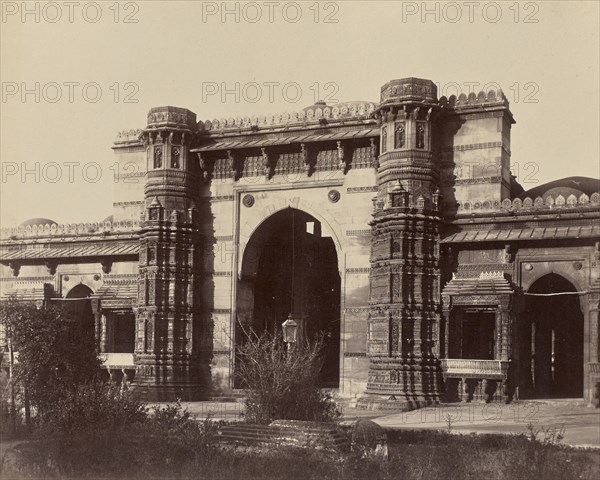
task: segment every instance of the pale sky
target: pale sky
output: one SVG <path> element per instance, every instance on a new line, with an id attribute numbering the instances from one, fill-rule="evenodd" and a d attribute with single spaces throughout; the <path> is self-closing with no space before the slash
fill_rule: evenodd
<path id="1" fill-rule="evenodd" d="M 60 223 L 99 221 L 111 213 L 114 154 L 110 148 L 118 130 L 144 127 L 147 112 L 152 106 L 171 105 L 188 108 L 196 113 L 199 120 L 299 110 L 320 98 L 340 101 L 361 100 L 378 101 L 380 86 L 392 79 L 412 76 L 433 79 L 440 87 L 438 95 L 479 90 L 485 84 L 499 84 L 508 96 L 516 122 L 512 130 L 512 168 L 527 189 L 554 179 L 575 175 L 599 178 L 599 2 L 426 2 L 429 13 L 422 11 L 422 2 L 284 2 L 225 3 L 232 13 L 222 16 L 222 2 L 85 2 L 27 2 L 30 13 L 23 14 L 20 2 L 2 2 L 1 37 L 1 159 L 2 163 L 0 225 L 6 228 L 33 217 L 47 217 Z M 240 96 L 219 94 L 223 88 L 234 91 L 238 84 Z"/>

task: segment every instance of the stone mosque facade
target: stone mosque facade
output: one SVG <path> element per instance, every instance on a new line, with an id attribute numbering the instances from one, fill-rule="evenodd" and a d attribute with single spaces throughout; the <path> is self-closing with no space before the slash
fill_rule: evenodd
<path id="1" fill-rule="evenodd" d="M 524 190 L 510 171 L 512 114 L 501 90 L 438 99 L 435 83 L 421 78 L 392 79 L 381 88 L 379 102 L 318 103 L 295 113 L 202 121 L 190 110 L 168 106 L 150 109 L 145 128 L 121 132 L 112 147 L 120 168 L 114 187 L 112 215 L 102 221 L 65 225 L 38 218 L 1 232 L 1 300 L 13 295 L 37 302 L 72 302 L 88 320 L 104 365 L 114 382 L 128 382 L 144 399 L 204 399 L 232 393 L 240 388 L 235 353 L 248 331 L 277 333 L 290 314 L 298 322 L 300 339 L 325 338 L 325 360 L 320 379 L 322 385 L 368 408 L 413 407 L 440 401 L 509 401 L 522 398 L 582 398 L 595 403 L 600 380 L 599 319 L 600 293 L 600 181 L 573 176 Z M 531 159 L 543 166 L 544 158 Z"/>

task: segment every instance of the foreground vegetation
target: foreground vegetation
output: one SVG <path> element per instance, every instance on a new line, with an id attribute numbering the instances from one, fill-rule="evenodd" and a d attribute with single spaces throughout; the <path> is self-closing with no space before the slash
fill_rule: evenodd
<path id="1" fill-rule="evenodd" d="M 425 431 L 396 431 L 388 433 L 389 459 L 364 455 L 364 448 L 348 453 L 278 446 L 268 449 L 224 447 L 218 440 L 220 424 L 209 420 L 197 421 L 177 403 L 150 409 L 130 394 L 102 381 L 92 339 L 84 337 L 84 329 L 71 312 L 56 308 L 38 309 L 35 305 L 12 300 L 0 306 L 0 314 L 12 347 L 19 350 L 19 362 L 13 366 L 12 383 L 0 382 L 0 433 L 5 441 L 8 431 L 21 432 L 24 442 L 3 456 L 1 479 L 162 479 L 369 479 L 421 479 L 442 478 L 465 479 L 596 479 L 600 475 L 598 452 L 559 446 L 562 432 L 537 439 L 525 434 L 509 436 L 489 435 L 481 436 Z M 246 421 L 265 424 L 277 419 L 294 419 L 335 423 L 340 414 L 336 403 L 318 388 L 322 343 L 299 345 L 293 354 L 286 354 L 281 337 L 249 335 L 248 340 L 240 350 L 240 370 L 248 395 L 246 401 Z M 345 433 L 351 438 L 351 430 L 346 428 Z"/>
<path id="2" fill-rule="evenodd" d="M 16 474 L 14 461 L 9 455 L 1 478 L 66 479 L 295 479 L 401 479 L 405 480 L 442 478 L 465 479 L 598 479 L 598 451 L 575 449 L 528 439 L 525 435 L 454 435 L 443 432 L 421 431 L 389 431 L 389 460 L 374 457 L 364 458 L 360 453 L 329 453 L 321 451 L 279 447 L 264 451 L 218 447 L 214 441 L 219 425 L 209 422 L 197 422 L 191 419 L 175 404 L 126 427 L 117 425 L 87 430 L 73 435 L 38 438 L 22 447 L 20 473 Z"/>

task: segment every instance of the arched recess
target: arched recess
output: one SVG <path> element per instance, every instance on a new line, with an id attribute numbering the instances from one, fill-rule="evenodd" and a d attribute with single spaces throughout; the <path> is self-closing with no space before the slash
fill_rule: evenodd
<path id="1" fill-rule="evenodd" d="M 270 219 L 270 217 L 278 212 L 291 208 L 305 212 L 315 218 L 321 225 L 323 235 L 330 236 L 333 241 L 336 248 L 338 260 L 338 270 L 343 273 L 344 265 L 344 245 L 343 241 L 344 237 L 341 226 L 334 216 L 320 208 L 314 206 L 311 202 L 299 197 L 293 198 L 279 199 L 275 200 L 268 206 L 261 208 L 254 207 L 251 212 L 245 214 L 245 221 L 240 225 L 239 234 L 239 246 L 238 276 L 242 273 L 243 258 L 246 250 L 252 238 L 262 225 Z"/>
<path id="2" fill-rule="evenodd" d="M 565 277 L 555 273 L 550 273 L 537 278 L 527 290 L 525 304 L 526 323 L 524 331 L 523 345 L 526 362 L 529 371 L 527 372 L 530 395 L 537 398 L 550 397 L 583 398 L 584 374 L 584 316 L 578 292 L 577 286 Z"/>
<path id="3" fill-rule="evenodd" d="M 66 299 L 82 299 L 90 297 L 93 293 L 92 289 L 85 284 L 84 283 L 80 283 L 68 291 L 66 295 Z"/>
<path id="4" fill-rule="evenodd" d="M 94 349 L 95 339 L 95 319 L 92 311 L 91 300 L 90 298 L 94 292 L 90 287 L 83 283 L 80 283 L 68 291 L 64 299 L 60 302 L 65 310 L 80 321 L 84 327 L 84 331 L 88 337 L 80 340 L 87 343 Z"/>
<path id="5" fill-rule="evenodd" d="M 299 324 L 301 337 L 312 340 L 321 334 L 325 336 L 325 363 L 321 373 L 322 385 L 335 388 L 339 386 L 341 279 L 337 247 L 333 238 L 325 233 L 322 222 L 306 212 L 295 208 L 284 208 L 273 213 L 254 230 L 241 254 L 240 273 L 237 282 L 236 306 L 237 318 L 235 337 L 236 347 L 242 344 L 248 331 L 276 333 L 281 331 L 281 325 L 290 313 Z"/>

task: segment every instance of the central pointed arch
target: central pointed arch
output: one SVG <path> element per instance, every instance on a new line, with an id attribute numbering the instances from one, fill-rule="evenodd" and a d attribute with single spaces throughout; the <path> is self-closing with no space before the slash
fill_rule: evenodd
<path id="1" fill-rule="evenodd" d="M 300 335 L 307 339 L 315 339 L 319 334 L 325 337 L 325 363 L 321 373 L 322 385 L 335 388 L 339 386 L 340 328 L 341 281 L 337 250 L 334 239 L 327 233 L 318 219 L 304 211 L 289 207 L 275 212 L 259 225 L 251 235 L 242 254 L 239 277 L 237 282 L 236 309 L 236 347 L 244 341 L 244 333 L 251 329 L 259 334 L 263 332 L 276 333 L 281 330 L 281 325 L 291 312 L 300 325 Z"/>

